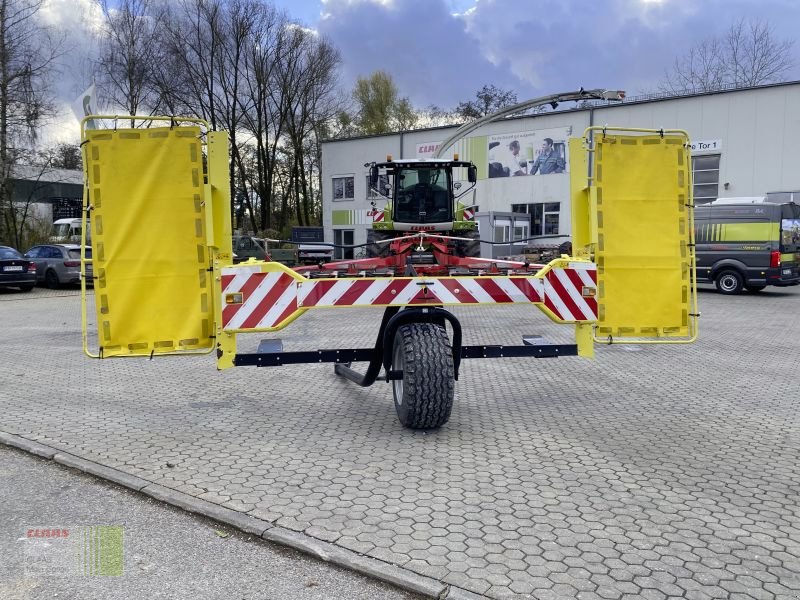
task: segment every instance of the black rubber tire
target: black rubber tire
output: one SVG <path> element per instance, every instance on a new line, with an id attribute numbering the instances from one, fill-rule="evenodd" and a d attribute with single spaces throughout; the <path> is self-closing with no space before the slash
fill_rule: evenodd
<path id="1" fill-rule="evenodd" d="M 450 342 L 444 327 L 430 323 L 411 323 L 398 328 L 393 342 L 392 369 L 402 371 L 403 379 L 392 381 L 394 401 L 397 414 L 400 421 L 404 426 L 413 429 L 434 429 L 443 425 L 449 420 L 453 404 L 455 384 L 453 359 Z"/>
<path id="2" fill-rule="evenodd" d="M 715 285 L 718 292 L 727 295 L 733 295 L 740 294 L 744 288 L 744 281 L 740 273 L 732 269 L 723 269 L 715 275 Z"/>
<path id="3" fill-rule="evenodd" d="M 45 274 L 45 283 L 47 288 L 52 289 L 56 289 L 60 288 L 60 281 L 56 272 L 52 270 L 48 270 Z"/>
<path id="4" fill-rule="evenodd" d="M 32 285 L 28 285 L 24 286 L 21 286 L 19 289 L 23 292 L 30 292 L 33 290 L 34 286 Z"/>
<path id="5" fill-rule="evenodd" d="M 469 238 L 469 241 L 459 240 L 456 241 L 456 252 L 457 256 L 478 258 L 481 254 L 481 248 L 479 232 L 475 229 L 451 234 L 457 237 Z"/>
<path id="6" fill-rule="evenodd" d="M 377 242 L 386 240 L 396 236 L 391 232 L 378 231 L 371 229 L 367 232 L 366 258 L 384 258 L 390 255 L 390 244 L 388 243 L 378 244 Z"/>
<path id="7" fill-rule="evenodd" d="M 572 241 L 566 241 L 559 245 L 558 249 L 559 257 L 564 254 L 572 256 Z"/>
<path id="8" fill-rule="evenodd" d="M 761 291 L 765 289 L 767 285 L 747 285 L 745 286 L 748 292 L 752 293 L 756 293 Z"/>

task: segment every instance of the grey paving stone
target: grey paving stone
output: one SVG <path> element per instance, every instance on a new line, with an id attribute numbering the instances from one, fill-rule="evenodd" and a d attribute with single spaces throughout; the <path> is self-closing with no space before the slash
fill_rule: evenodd
<path id="1" fill-rule="evenodd" d="M 399 427 L 392 409 L 390 387 L 382 382 L 363 390 L 333 376 L 330 364 L 215 372 L 212 358 L 89 361 L 82 355 L 77 296 L 67 293 L 30 302 L 3 301 L 10 325 L 1 333 L 7 364 L 0 378 L 1 443 L 17 440 L 39 453 L 105 477 L 121 477 L 155 496 L 253 531 L 278 523 L 263 536 L 369 570 L 386 564 L 394 575 L 423 577 L 425 593 L 475 594 L 496 597 L 604 597 L 659 598 L 668 595 L 703 598 L 745 593 L 755 597 L 793 596 L 800 585 L 800 531 L 796 510 L 800 487 L 796 464 L 800 446 L 795 390 L 799 289 L 787 289 L 730 297 L 701 292 L 702 323 L 699 343 L 684 348 L 596 346 L 596 359 L 464 361 L 451 422 L 437 432 L 414 432 Z M 308 313 L 279 334 L 288 350 L 372 345 L 380 314 L 368 311 L 338 311 L 334 314 Z M 467 344 L 517 342 L 521 330 L 569 343 L 571 329 L 552 324 L 528 308 L 457 309 Z M 34 386 L 22 385 L 32 360 L 53 365 Z M 254 350 L 258 338 L 241 337 L 241 351 Z"/>

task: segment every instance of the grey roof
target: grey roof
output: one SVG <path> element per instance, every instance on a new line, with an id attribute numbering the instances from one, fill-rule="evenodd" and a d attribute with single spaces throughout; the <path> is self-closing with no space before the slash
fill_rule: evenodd
<path id="1" fill-rule="evenodd" d="M 31 165 L 12 165 L 11 170 L 11 177 L 18 180 L 35 181 L 42 183 L 62 183 L 79 185 L 83 184 L 83 170 L 74 170 L 60 169 Z"/>

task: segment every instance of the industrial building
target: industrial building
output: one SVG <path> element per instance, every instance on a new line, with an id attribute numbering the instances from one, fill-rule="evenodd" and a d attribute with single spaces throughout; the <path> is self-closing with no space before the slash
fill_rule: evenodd
<path id="1" fill-rule="evenodd" d="M 687 130 L 692 140 L 694 195 L 696 204 L 722 197 L 763 195 L 770 192 L 800 190 L 800 81 L 756 87 L 669 97 L 633 96 L 620 103 L 586 102 L 577 107 L 528 116 L 513 117 L 485 125 L 447 151 L 447 158 L 457 151 L 461 159 L 473 161 L 479 170 L 474 198 L 483 239 L 512 244 L 517 240 L 533 237 L 555 244 L 569 239 L 570 226 L 568 137 L 581 136 L 588 126 L 607 126 Z M 451 126 L 325 141 L 322 146 L 323 220 L 326 241 L 341 244 L 364 244 L 371 221 L 372 200 L 380 207 L 385 201 L 368 193 L 367 165 L 391 155 L 396 158 L 432 158 L 440 143 L 458 128 Z M 352 258 L 352 251 L 338 249 L 338 258 Z M 461 200 L 471 205 L 472 195 Z"/>

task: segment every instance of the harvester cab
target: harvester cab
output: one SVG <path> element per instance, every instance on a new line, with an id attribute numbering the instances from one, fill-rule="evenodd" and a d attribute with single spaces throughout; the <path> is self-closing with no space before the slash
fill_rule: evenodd
<path id="1" fill-rule="evenodd" d="M 371 257 L 386 256 L 390 249 L 388 244 L 392 239 L 406 235 L 410 232 L 439 232 L 443 235 L 477 238 L 477 224 L 473 219 L 473 214 L 460 199 L 474 190 L 477 180 L 477 168 L 471 162 L 459 161 L 457 155 L 454 160 L 436 159 L 413 159 L 393 160 L 389 155 L 386 162 L 370 164 L 370 190 L 389 201 L 383 208 L 379 208 L 374 200 L 371 213 L 373 217 L 372 229 L 368 237 L 367 255 Z M 465 254 L 466 244 L 459 244 L 454 239 L 451 243 L 453 253 L 463 256 L 478 256 L 479 244 L 471 244 Z M 463 182 L 456 177 L 466 171 L 468 186 L 463 190 Z"/>

